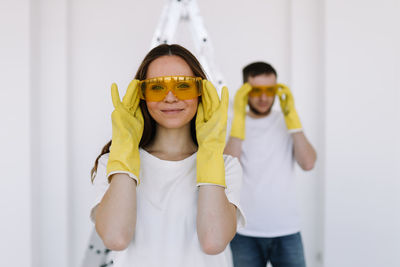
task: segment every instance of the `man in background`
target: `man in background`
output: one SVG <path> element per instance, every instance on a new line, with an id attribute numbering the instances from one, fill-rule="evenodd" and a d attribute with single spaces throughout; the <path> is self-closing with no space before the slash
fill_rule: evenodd
<path id="1" fill-rule="evenodd" d="M 243 68 L 243 78 L 244 84 L 236 93 L 234 103 L 234 114 L 230 136 L 225 149 L 225 153 L 239 158 L 243 168 L 243 183 L 241 197 L 241 204 L 247 219 L 246 227 L 239 230 L 231 243 L 232 254 L 235 267 L 265 267 L 269 261 L 274 267 L 304 267 L 305 263 L 303 247 L 301 238 L 299 217 L 296 210 L 294 165 L 296 161 L 303 170 L 312 170 L 316 160 L 316 152 L 305 136 L 294 103 L 293 95 L 285 84 L 277 84 L 277 73 L 271 65 L 263 62 L 255 62 Z M 276 95 L 280 100 L 281 111 L 272 110 Z M 249 112 L 245 111 L 249 104 Z"/>

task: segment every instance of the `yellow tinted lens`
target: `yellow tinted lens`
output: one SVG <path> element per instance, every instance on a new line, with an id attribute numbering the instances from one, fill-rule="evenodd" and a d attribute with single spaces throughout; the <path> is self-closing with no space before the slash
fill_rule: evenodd
<path id="1" fill-rule="evenodd" d="M 253 97 L 257 97 L 262 95 L 263 91 L 261 88 L 257 88 L 253 87 L 251 91 L 249 92 L 249 96 Z"/>
<path id="2" fill-rule="evenodd" d="M 201 91 L 201 78 L 196 77 L 176 76 L 168 76 L 166 77 L 160 77 L 141 81 L 141 88 L 142 93 L 141 98 L 147 101 L 162 101 L 170 91 L 180 100 L 186 100 L 195 98 L 199 96 Z"/>
<path id="3" fill-rule="evenodd" d="M 266 90 L 266 95 L 269 96 L 275 96 L 276 92 L 276 86 L 270 86 L 272 87 L 267 87 Z"/>
<path id="4" fill-rule="evenodd" d="M 174 89 L 174 93 L 178 99 L 182 100 L 186 100 L 195 98 L 199 96 L 199 90 L 196 84 L 196 81 L 192 80 L 193 81 L 187 81 L 177 82 L 175 85 Z"/>
<path id="5" fill-rule="evenodd" d="M 146 100 L 151 101 L 162 101 L 165 97 L 168 91 L 168 88 L 161 82 L 148 82 L 144 92 L 144 96 Z"/>

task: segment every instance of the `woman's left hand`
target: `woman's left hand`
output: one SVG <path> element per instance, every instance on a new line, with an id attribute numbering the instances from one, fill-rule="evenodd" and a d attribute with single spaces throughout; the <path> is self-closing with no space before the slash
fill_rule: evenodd
<path id="1" fill-rule="evenodd" d="M 220 185 L 221 186 L 226 187 L 225 178 L 225 168 L 223 156 L 223 152 L 225 147 L 226 136 L 227 118 L 229 99 L 228 89 L 223 86 L 220 101 L 217 91 L 210 81 L 206 80 L 203 80 L 202 96 L 201 101 L 198 106 L 196 121 L 196 132 L 198 144 L 199 146 L 197 154 L 197 185 L 210 184 Z"/>

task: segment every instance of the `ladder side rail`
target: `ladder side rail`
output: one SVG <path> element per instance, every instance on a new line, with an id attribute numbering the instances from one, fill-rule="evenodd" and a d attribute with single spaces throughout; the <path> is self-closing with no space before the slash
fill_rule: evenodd
<path id="1" fill-rule="evenodd" d="M 190 20 L 190 25 L 192 29 L 192 37 L 194 41 L 198 54 L 199 59 L 207 72 L 211 80 L 219 90 L 225 84 L 223 76 L 219 70 L 216 66 L 214 59 L 213 48 L 212 43 L 207 31 L 203 20 L 200 14 L 198 6 L 196 2 L 197 1 L 189 0 L 188 7 L 189 16 Z"/>
<path id="2" fill-rule="evenodd" d="M 172 44 L 173 43 L 176 30 L 181 19 L 184 6 L 183 6 L 182 2 L 178 1 L 175 1 L 171 0 L 171 5 L 168 18 L 166 22 L 163 34 L 160 43 Z"/>
<path id="3" fill-rule="evenodd" d="M 170 11 L 170 7 L 171 1 L 169 0 L 166 1 L 166 3 L 163 8 L 155 31 L 153 35 L 151 43 L 150 48 L 151 49 L 160 44 L 161 42 L 165 26 L 167 23 L 168 19 L 168 15 Z"/>

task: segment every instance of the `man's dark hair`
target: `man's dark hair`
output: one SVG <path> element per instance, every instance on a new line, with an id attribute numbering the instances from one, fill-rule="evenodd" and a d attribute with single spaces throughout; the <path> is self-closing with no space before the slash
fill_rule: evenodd
<path id="1" fill-rule="evenodd" d="M 277 73 L 275 69 L 269 64 L 264 62 L 255 62 L 253 63 L 252 63 L 243 68 L 243 81 L 244 83 L 247 82 L 249 77 L 253 77 L 258 75 L 265 74 L 267 75 L 274 74 L 276 78 L 277 77 Z"/>

